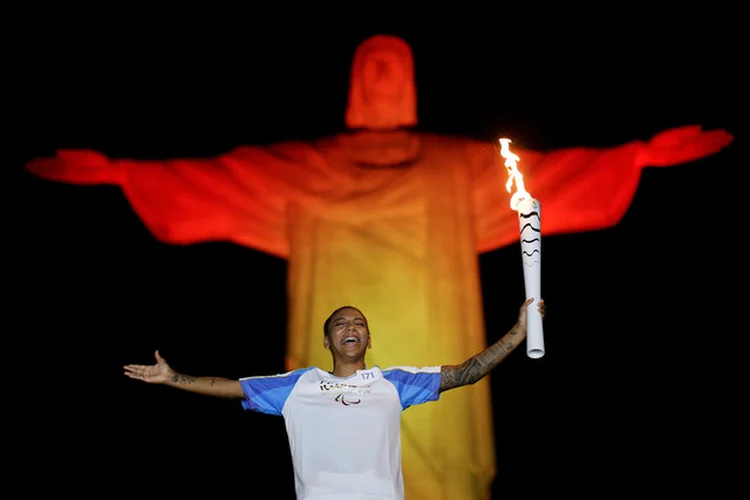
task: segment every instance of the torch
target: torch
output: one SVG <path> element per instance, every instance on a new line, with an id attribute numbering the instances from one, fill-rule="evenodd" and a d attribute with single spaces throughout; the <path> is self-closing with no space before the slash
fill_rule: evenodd
<path id="1" fill-rule="evenodd" d="M 526 299 L 534 298 L 536 303 L 541 300 L 541 230 L 540 203 L 525 190 L 523 177 L 517 168 L 517 162 L 521 159 L 509 150 L 510 139 L 502 138 L 498 140 L 501 145 L 501 155 L 506 159 L 504 164 L 509 176 L 506 187 L 509 193 L 515 183 L 516 191 L 511 195 L 510 208 L 518 213 Z M 541 315 L 537 307 L 530 307 L 527 312 L 527 355 L 531 358 L 541 358 L 544 354 L 544 339 Z"/>

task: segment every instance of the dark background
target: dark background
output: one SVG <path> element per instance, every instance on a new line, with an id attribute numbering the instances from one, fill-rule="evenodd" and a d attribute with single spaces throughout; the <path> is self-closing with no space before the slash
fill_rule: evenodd
<path id="1" fill-rule="evenodd" d="M 31 157 L 51 155 L 57 147 L 93 148 L 114 157 L 160 158 L 217 155 L 238 145 L 320 137 L 343 130 L 351 59 L 358 43 L 375 32 L 402 35 L 414 48 L 420 129 L 493 141 L 504 136 L 537 151 L 580 145 L 606 147 L 649 137 L 667 128 L 697 123 L 734 132 L 735 142 L 718 155 L 679 166 L 644 170 L 637 195 L 623 221 L 612 229 L 544 238 L 542 290 L 547 303 L 546 356 L 536 361 L 516 352 L 491 375 L 498 467 L 494 498 L 507 499 L 566 494 L 582 498 L 608 498 L 620 492 L 703 493 L 709 499 L 731 486 L 746 450 L 746 423 L 740 417 L 746 395 L 744 376 L 744 218 L 740 206 L 740 148 L 747 82 L 739 75 L 746 62 L 735 12 L 712 11 L 654 19 L 651 15 L 589 12 L 591 19 L 551 20 L 543 27 L 535 17 L 477 11 L 465 19 L 369 21 L 353 13 L 300 27 L 245 13 L 130 16 L 116 12 L 97 18 L 47 15 L 31 26 L 24 40 L 33 55 L 21 60 L 22 105 L 15 132 L 21 131 L 23 152 L 13 220 L 21 231 L 10 243 L 20 255 L 11 313 L 21 317 L 8 330 L 27 345 L 13 352 L 30 390 L 33 428 L 21 456 L 46 479 L 30 486 L 86 494 L 117 491 L 148 495 L 257 495 L 268 486 L 278 499 L 293 498 L 293 480 L 282 419 L 242 411 L 238 402 L 217 400 L 139 383 L 122 376 L 122 364 L 151 362 L 156 347 L 179 372 L 236 377 L 284 371 L 286 262 L 246 248 L 220 242 L 180 247 L 160 244 L 147 232 L 116 187 L 61 185 L 28 176 L 21 167 Z M 480 255 L 488 343 L 498 339 L 513 323 L 524 294 L 520 250 L 516 245 Z"/>

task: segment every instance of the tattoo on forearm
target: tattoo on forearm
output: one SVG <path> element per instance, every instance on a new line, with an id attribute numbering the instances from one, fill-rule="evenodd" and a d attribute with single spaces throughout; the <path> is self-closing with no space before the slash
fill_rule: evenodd
<path id="1" fill-rule="evenodd" d="M 441 370 L 441 376 L 440 391 L 443 391 L 466 385 L 474 384 L 485 376 L 501 362 L 516 346 L 515 343 L 508 341 L 505 337 L 482 352 L 475 355 L 459 365 L 443 366 Z M 515 335 L 516 332 L 511 331 L 509 335 Z"/>
<path id="2" fill-rule="evenodd" d="M 180 384 L 190 384 L 196 381 L 195 377 L 179 374 L 175 374 L 172 379 L 173 382 Z"/>

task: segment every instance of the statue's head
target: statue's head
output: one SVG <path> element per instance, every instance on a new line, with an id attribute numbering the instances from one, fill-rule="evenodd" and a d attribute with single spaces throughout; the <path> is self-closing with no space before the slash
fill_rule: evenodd
<path id="1" fill-rule="evenodd" d="M 346 113 L 346 126 L 351 129 L 389 129 L 417 125 L 416 109 L 416 94 L 414 76 L 412 51 L 405 41 L 397 37 L 388 35 L 376 35 L 363 41 L 356 50 L 351 72 L 351 80 L 348 105 Z"/>

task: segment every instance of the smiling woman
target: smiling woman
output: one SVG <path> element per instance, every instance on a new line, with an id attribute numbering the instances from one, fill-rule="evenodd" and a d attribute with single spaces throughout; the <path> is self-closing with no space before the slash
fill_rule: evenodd
<path id="1" fill-rule="evenodd" d="M 365 355 L 366 351 L 372 347 L 367 320 L 360 310 L 352 306 L 342 306 L 334 311 L 324 323 L 324 347 L 330 350 L 333 360 L 333 371 L 331 372 L 334 376 L 347 377 L 366 366 Z"/>
<path id="2" fill-rule="evenodd" d="M 197 393 L 242 400 L 243 409 L 284 417 L 295 476 L 297 499 L 345 497 L 350 500 L 380 499 L 387 500 L 403 500 L 405 491 L 402 468 L 401 413 L 410 407 L 437 400 L 443 391 L 475 383 L 484 377 L 526 338 L 527 310 L 533 299 L 528 299 L 521 306 L 517 322 L 509 332 L 493 345 L 458 365 L 428 366 L 402 366 L 383 369 L 377 366 L 367 369 L 365 355 L 372 346 L 367 319 L 357 307 L 340 306 L 324 322 L 324 346 L 331 351 L 334 368 L 330 373 L 314 365 L 275 375 L 249 377 L 236 380 L 218 377 L 194 377 L 175 372 L 157 352 L 155 365 L 125 365 L 125 374 L 134 379 L 166 385 Z M 545 310 L 543 300 L 536 305 L 543 318 Z M 333 430 L 337 439 L 329 439 Z M 378 450 L 369 454 L 361 450 Z"/>

